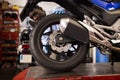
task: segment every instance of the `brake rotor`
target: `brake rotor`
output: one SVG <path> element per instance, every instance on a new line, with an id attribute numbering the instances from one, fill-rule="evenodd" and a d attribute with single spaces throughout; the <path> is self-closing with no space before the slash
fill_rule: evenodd
<path id="1" fill-rule="evenodd" d="M 55 37 L 60 35 L 62 33 L 59 31 L 53 31 L 52 35 L 51 33 L 49 40 L 50 38 L 49 43 L 50 46 L 51 44 L 51 48 L 55 51 L 60 52 L 58 53 L 67 52 L 69 48 L 70 48 L 72 44 L 68 43 L 56 44 L 56 40 Z M 62 37 L 59 37 L 59 40 L 62 40 Z"/>

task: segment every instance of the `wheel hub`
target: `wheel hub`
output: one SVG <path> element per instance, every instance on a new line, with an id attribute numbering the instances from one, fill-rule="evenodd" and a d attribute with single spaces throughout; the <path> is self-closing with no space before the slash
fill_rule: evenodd
<path id="1" fill-rule="evenodd" d="M 58 40 L 63 40 L 63 37 L 59 35 L 62 33 L 58 31 L 54 31 L 50 36 L 50 39 L 49 44 L 50 44 L 52 49 L 60 53 L 63 52 L 67 52 L 68 50 L 71 46 L 71 44 L 69 43 L 62 43 L 58 44 L 56 43 L 56 39 L 54 38 L 58 38 Z"/>

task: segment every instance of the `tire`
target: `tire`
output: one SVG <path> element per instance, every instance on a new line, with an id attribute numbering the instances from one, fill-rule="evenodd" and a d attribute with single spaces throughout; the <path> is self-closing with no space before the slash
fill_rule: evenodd
<path id="1" fill-rule="evenodd" d="M 55 24 L 59 24 L 59 21 L 61 18 L 70 17 L 70 16 L 58 14 L 53 14 L 51 15 L 50 15 L 46 17 L 42 20 L 40 21 L 31 34 L 30 44 L 31 46 L 31 50 L 34 58 L 38 63 L 39 64 L 44 67 L 51 70 L 60 71 L 67 71 L 71 70 L 79 65 L 85 57 L 87 52 L 88 52 L 88 45 L 86 45 L 80 42 L 76 41 L 70 43 L 56 44 L 54 45 L 50 44 L 51 37 L 55 38 L 55 36 L 57 36 L 56 34 L 60 35 L 59 34 L 61 33 L 54 33 L 55 32 L 59 32 L 59 31 L 58 27 L 60 26 Z M 66 52 L 64 49 L 64 47 L 66 48 L 65 46 L 67 45 L 70 44 L 69 48 Z M 63 51 L 61 51 L 61 46 L 63 46 Z M 56 29 L 54 30 L 53 28 L 55 27 Z M 47 43 L 42 43 L 45 41 Z M 41 40 L 44 39 L 45 39 L 44 41 Z M 46 35 L 46 39 L 47 38 L 46 40 L 45 38 Z M 52 35 L 52 37 L 50 36 L 51 35 Z M 54 37 L 53 36 L 53 35 L 55 35 Z M 51 47 L 54 46 L 53 48 Z M 58 49 L 53 49 L 56 48 Z M 53 25 L 54 23 L 54 27 Z"/>

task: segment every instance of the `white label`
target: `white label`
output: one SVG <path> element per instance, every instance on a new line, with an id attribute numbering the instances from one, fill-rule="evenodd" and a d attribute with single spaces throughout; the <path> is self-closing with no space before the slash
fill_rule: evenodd
<path id="1" fill-rule="evenodd" d="M 32 63 L 32 55 L 28 54 L 21 54 L 20 57 L 20 63 Z"/>

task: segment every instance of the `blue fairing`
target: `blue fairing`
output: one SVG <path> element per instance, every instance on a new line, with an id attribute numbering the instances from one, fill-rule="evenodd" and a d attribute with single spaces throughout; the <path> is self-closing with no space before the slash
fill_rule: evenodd
<path id="1" fill-rule="evenodd" d="M 120 7 L 120 2 L 106 2 L 103 0 L 91 0 L 92 2 L 92 3 L 96 4 L 96 5 L 101 7 L 105 9 L 106 10 L 112 10 L 119 9 Z"/>

